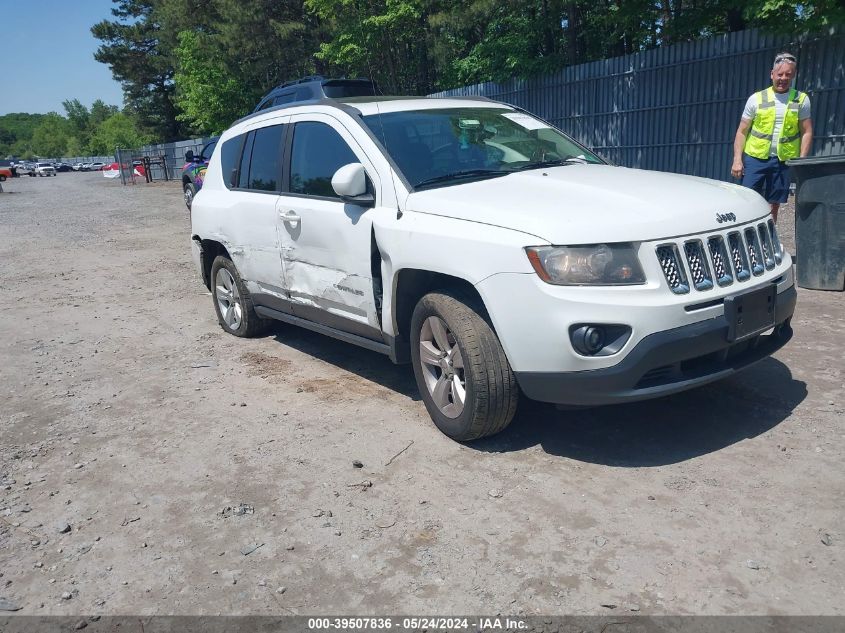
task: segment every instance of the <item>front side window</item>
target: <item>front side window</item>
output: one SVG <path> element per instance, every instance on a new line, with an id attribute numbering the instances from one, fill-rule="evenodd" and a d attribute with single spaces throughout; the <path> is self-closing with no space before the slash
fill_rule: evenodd
<path id="1" fill-rule="evenodd" d="M 290 191 L 294 193 L 324 197 L 339 198 L 332 188 L 331 179 L 337 170 L 347 164 L 360 162 L 349 146 L 333 128 L 326 124 L 318 122 L 300 122 L 295 125 L 293 138 L 290 177 Z"/>
<path id="2" fill-rule="evenodd" d="M 528 114 L 504 108 L 482 108 L 468 107 L 404 111 L 364 116 L 364 121 L 384 146 L 412 187 L 440 186 L 467 178 L 495 177 L 522 170 L 575 163 L 604 163 L 602 159 L 568 137 Z"/>

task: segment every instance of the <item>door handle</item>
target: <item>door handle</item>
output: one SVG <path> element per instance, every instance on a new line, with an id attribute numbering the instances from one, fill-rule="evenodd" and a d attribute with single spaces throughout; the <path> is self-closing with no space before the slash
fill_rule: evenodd
<path id="1" fill-rule="evenodd" d="M 300 221 L 301 217 L 292 210 L 290 210 L 285 213 L 280 212 L 280 216 L 282 220 L 286 223 L 296 223 Z"/>

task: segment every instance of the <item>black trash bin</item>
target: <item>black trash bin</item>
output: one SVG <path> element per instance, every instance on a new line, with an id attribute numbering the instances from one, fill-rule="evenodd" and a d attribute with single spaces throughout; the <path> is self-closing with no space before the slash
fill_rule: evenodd
<path id="1" fill-rule="evenodd" d="M 845 155 L 826 156 L 794 159 L 787 162 L 792 169 L 796 182 L 795 218 L 796 280 L 801 288 L 845 291 Z"/>

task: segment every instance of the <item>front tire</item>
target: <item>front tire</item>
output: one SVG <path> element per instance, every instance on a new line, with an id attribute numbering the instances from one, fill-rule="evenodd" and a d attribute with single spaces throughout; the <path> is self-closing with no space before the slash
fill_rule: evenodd
<path id="1" fill-rule="evenodd" d="M 191 208 L 193 199 L 196 194 L 196 187 L 192 182 L 188 182 L 183 185 L 184 201 L 189 211 Z"/>
<path id="2" fill-rule="evenodd" d="M 231 260 L 224 256 L 217 256 L 212 264 L 211 273 L 212 283 L 211 287 L 213 302 L 220 326 L 227 332 L 238 337 L 253 337 L 266 332 L 272 321 L 260 317 L 256 314 L 251 297 L 236 268 Z"/>
<path id="3" fill-rule="evenodd" d="M 511 421 L 517 408 L 519 390 L 514 376 L 497 336 L 485 317 L 485 311 L 476 300 L 465 295 L 444 290 L 427 294 L 418 303 L 411 319 L 411 355 L 416 381 L 426 407 L 436 426 L 446 435 L 458 441 L 468 441 L 496 434 L 505 429 Z"/>

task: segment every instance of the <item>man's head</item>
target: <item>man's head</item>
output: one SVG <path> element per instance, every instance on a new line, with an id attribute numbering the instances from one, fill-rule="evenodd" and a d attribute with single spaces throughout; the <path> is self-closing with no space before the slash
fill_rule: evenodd
<path id="1" fill-rule="evenodd" d="M 779 93 L 784 93 L 789 90 L 795 77 L 797 69 L 797 60 L 795 56 L 785 52 L 777 54 L 774 60 L 771 75 L 772 84 L 775 91 Z"/>

